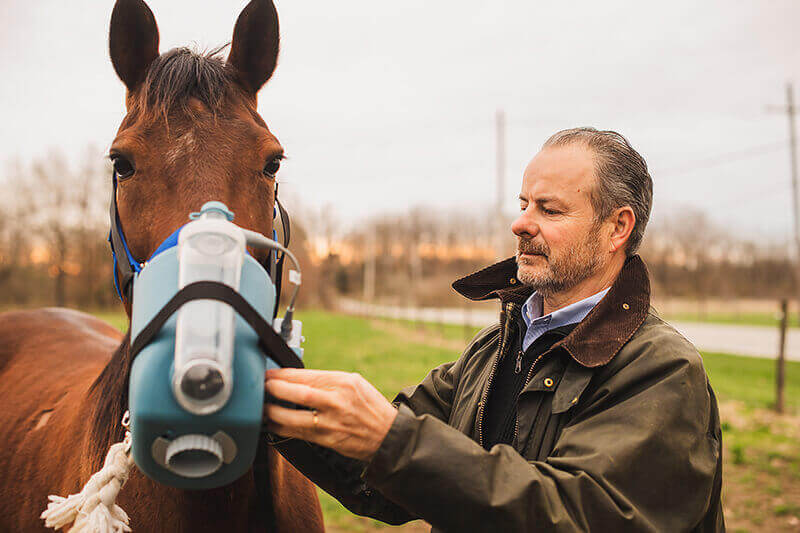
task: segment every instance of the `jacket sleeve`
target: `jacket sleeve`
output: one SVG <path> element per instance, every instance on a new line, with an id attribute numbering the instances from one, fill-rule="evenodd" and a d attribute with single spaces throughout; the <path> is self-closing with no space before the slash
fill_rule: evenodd
<path id="1" fill-rule="evenodd" d="M 374 518 L 390 524 L 401 524 L 419 517 L 387 499 L 380 492 L 371 487 L 362 477 L 366 464 L 343 456 L 329 449 L 296 439 L 286 440 L 276 436 L 270 436 L 275 446 L 294 466 L 315 483 L 338 500 L 353 513 Z M 414 412 L 443 422 L 448 420 L 455 388 L 463 361 L 469 357 L 484 332 L 480 332 L 457 362 L 446 363 L 432 370 L 420 384 L 403 389 L 394 400 L 395 406 L 404 406 Z"/>
<path id="2" fill-rule="evenodd" d="M 365 480 L 397 504 L 444 531 L 682 531 L 691 529 L 700 522 L 707 508 L 719 456 L 719 441 L 709 430 L 716 419 L 705 373 L 696 350 L 687 342 L 671 335 L 645 341 L 639 352 L 594 376 L 597 380 L 576 405 L 551 454 L 545 461 L 527 461 L 509 445 L 501 444 L 486 452 L 478 443 L 433 416 L 416 414 L 403 404 L 387 436 L 365 471 Z"/>

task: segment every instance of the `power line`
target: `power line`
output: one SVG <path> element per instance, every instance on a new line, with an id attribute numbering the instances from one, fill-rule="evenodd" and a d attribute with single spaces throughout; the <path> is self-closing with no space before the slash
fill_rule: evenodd
<path id="1" fill-rule="evenodd" d="M 751 190 L 735 196 L 726 198 L 724 201 L 714 203 L 706 207 L 713 209 L 720 207 L 724 207 L 750 199 L 760 201 L 773 196 L 779 193 L 785 193 L 786 183 L 784 179 L 772 181 L 760 185 L 756 194 Z"/>
<path id="2" fill-rule="evenodd" d="M 677 175 L 715 167 L 720 165 L 733 163 L 760 156 L 765 154 L 784 150 L 786 147 L 786 140 L 778 142 L 774 142 L 767 144 L 759 145 L 702 159 L 689 163 L 674 167 L 656 171 L 659 177 Z"/>

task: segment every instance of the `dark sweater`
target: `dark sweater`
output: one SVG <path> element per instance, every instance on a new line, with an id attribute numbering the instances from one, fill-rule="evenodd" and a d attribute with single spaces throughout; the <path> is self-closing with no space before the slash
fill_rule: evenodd
<path id="1" fill-rule="evenodd" d="M 534 362 L 554 344 L 569 334 L 577 324 L 572 324 L 555 328 L 544 333 L 531 344 L 526 351 L 522 352 L 522 343 L 526 330 L 526 325 L 521 316 L 517 315 L 511 319 L 515 321 L 511 335 L 512 344 L 503 358 L 499 363 L 492 381 L 486 408 L 484 422 L 485 431 L 484 448 L 489 451 L 496 444 L 512 444 L 516 428 L 517 408 L 517 398 L 527 382 L 528 375 Z"/>

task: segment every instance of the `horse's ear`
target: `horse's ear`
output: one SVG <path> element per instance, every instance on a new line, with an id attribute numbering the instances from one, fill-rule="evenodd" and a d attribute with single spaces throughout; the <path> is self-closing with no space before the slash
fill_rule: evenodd
<path id="1" fill-rule="evenodd" d="M 279 47 L 279 26 L 277 12 L 271 0 L 253 0 L 243 9 L 236 22 L 228 62 L 236 71 L 245 88 L 255 95 L 261 87 L 271 76 L 276 66 Z"/>
<path id="2" fill-rule="evenodd" d="M 130 91 L 134 91 L 145 78 L 149 66 L 158 57 L 159 35 L 155 19 L 151 10 L 142 0 L 117 0 L 113 8 L 110 25 L 109 38 L 110 57 L 116 73 Z"/>

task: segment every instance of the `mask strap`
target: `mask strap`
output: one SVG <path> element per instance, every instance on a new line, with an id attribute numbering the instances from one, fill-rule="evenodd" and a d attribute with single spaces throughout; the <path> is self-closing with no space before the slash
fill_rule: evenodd
<path id="1" fill-rule="evenodd" d="M 131 342 L 130 355 L 131 362 L 139 352 L 154 339 L 168 319 L 184 304 L 193 300 L 210 299 L 228 304 L 251 326 L 258 336 L 261 350 L 281 367 L 303 368 L 302 360 L 298 356 L 261 316 L 256 309 L 247 302 L 243 296 L 227 285 L 218 282 L 206 281 L 199 281 L 187 285 L 176 293 L 161 309 Z"/>

